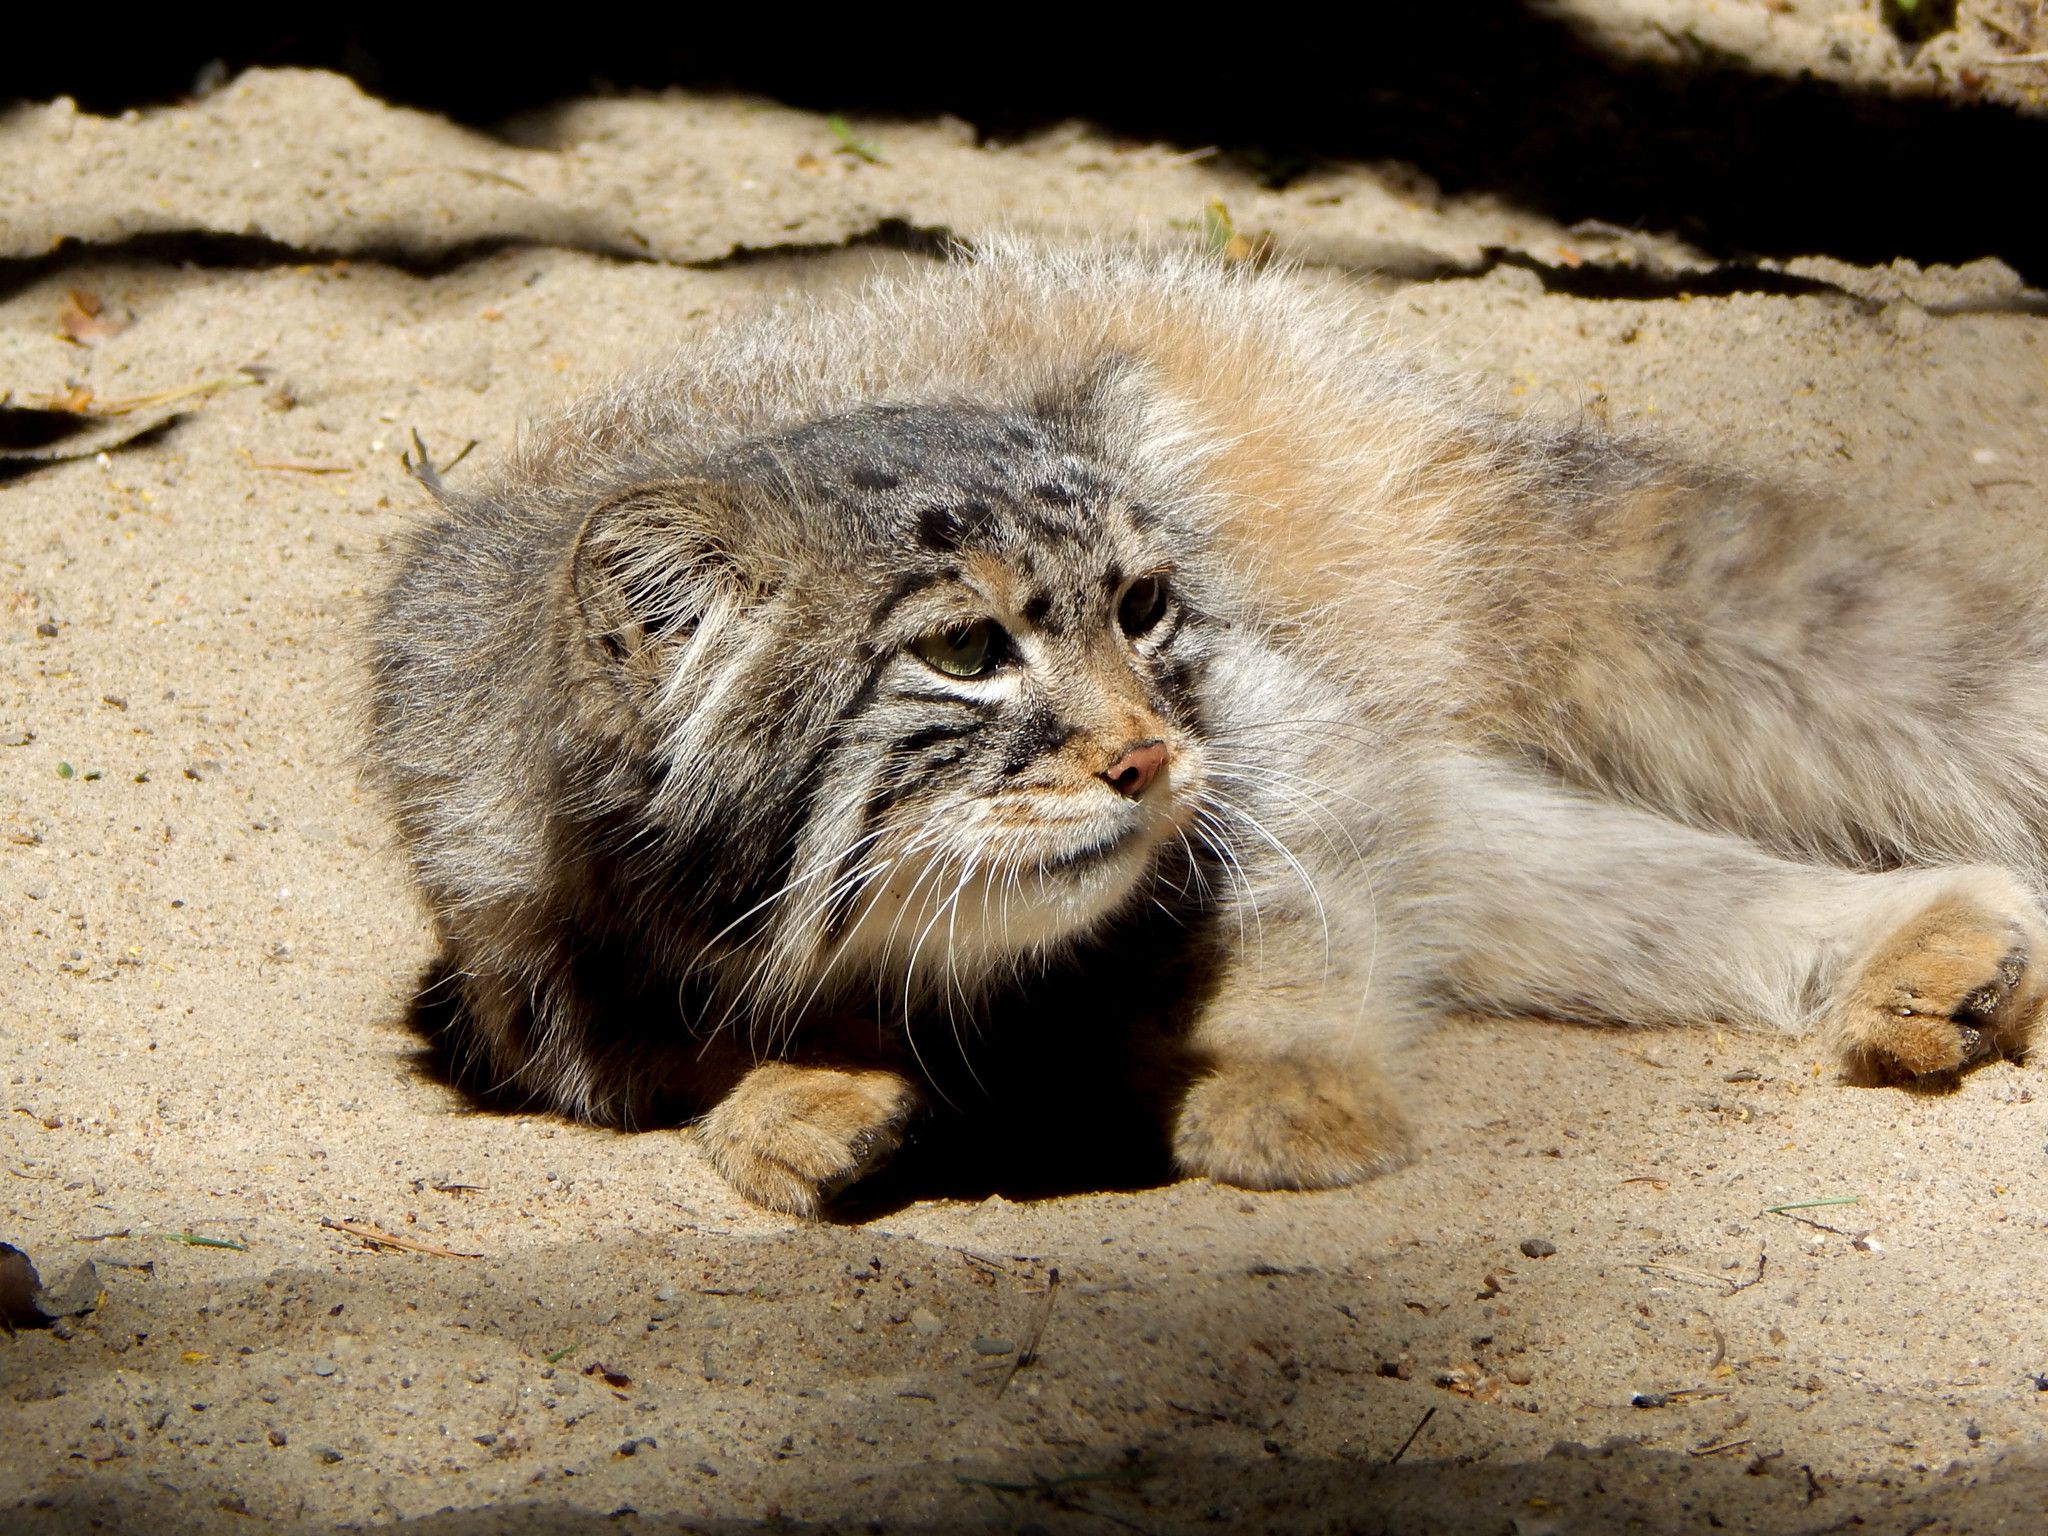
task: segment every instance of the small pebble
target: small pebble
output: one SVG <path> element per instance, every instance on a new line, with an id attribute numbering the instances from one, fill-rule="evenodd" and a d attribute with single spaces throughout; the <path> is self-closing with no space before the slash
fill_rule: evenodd
<path id="1" fill-rule="evenodd" d="M 1510 1384 L 1518 1386 L 1527 1386 L 1533 1382 L 1533 1372 L 1526 1366 L 1517 1366 L 1509 1369 L 1504 1373 L 1506 1379 Z"/>
<path id="2" fill-rule="evenodd" d="M 944 1321 L 939 1317 L 924 1307 L 916 1307 L 909 1313 L 908 1320 L 916 1331 L 922 1336 L 929 1337 L 935 1336 L 944 1330 Z"/>
<path id="3" fill-rule="evenodd" d="M 316 1459 L 323 1464 L 333 1464 L 341 1462 L 344 1458 L 341 1452 L 329 1447 L 321 1447 L 315 1449 L 313 1453 Z"/>
<path id="4" fill-rule="evenodd" d="M 336 1374 L 337 1366 L 332 1359 L 323 1358 L 314 1362 L 312 1369 L 314 1374 L 323 1378 L 332 1376 Z"/>
<path id="5" fill-rule="evenodd" d="M 1519 1245 L 1519 1250 L 1525 1256 L 1532 1259 L 1546 1258 L 1555 1255 L 1557 1250 L 1553 1242 L 1541 1237 L 1534 1237 L 1523 1240 Z"/>
<path id="6" fill-rule="evenodd" d="M 1654 1409 L 1668 1407 L 1671 1402 L 1670 1394 L 1658 1392 L 1636 1393 L 1631 1399 L 1632 1406 L 1641 1409 Z"/>
<path id="7" fill-rule="evenodd" d="M 285 1447 L 288 1443 L 288 1436 L 285 1431 L 273 1429 L 268 1432 L 267 1438 L 270 1445 L 274 1447 Z"/>
<path id="8" fill-rule="evenodd" d="M 989 1356 L 1000 1356 L 1012 1353 L 1015 1347 L 1012 1341 L 1006 1338 L 989 1336 L 978 1336 L 972 1342 L 972 1349 L 978 1354 Z"/>
<path id="9" fill-rule="evenodd" d="M 624 1441 L 618 1448 L 618 1454 L 625 1456 L 635 1456 L 641 1448 L 658 1449 L 657 1441 L 652 1437 L 640 1437 Z"/>

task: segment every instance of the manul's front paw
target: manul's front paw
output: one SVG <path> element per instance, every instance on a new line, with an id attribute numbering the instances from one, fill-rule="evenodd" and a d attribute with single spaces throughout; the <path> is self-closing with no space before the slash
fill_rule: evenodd
<path id="1" fill-rule="evenodd" d="M 847 1071 L 769 1062 L 750 1071 L 698 1126 L 697 1135 L 714 1166 L 747 1200 L 771 1209 L 815 1220 L 824 1200 L 880 1165 L 900 1144 L 903 1129 L 919 1098 L 906 1080 L 887 1071 Z"/>
<path id="2" fill-rule="evenodd" d="M 1271 1058 L 1230 1062 L 1195 1083 L 1182 1104 L 1172 1138 L 1176 1161 L 1185 1172 L 1252 1189 L 1318 1189 L 1347 1185 L 1396 1166 L 1404 1157 L 1407 1132 L 1383 1081 L 1357 1065 L 1311 1059 Z"/>
<path id="3" fill-rule="evenodd" d="M 1917 1077 L 1952 1072 L 1996 1055 L 2019 1055 L 2029 1047 L 2048 987 L 2042 975 L 2048 940 L 2030 898 L 2016 890 L 2010 902 L 1959 896 L 1938 902 L 1885 938 L 1842 999 L 1836 1027 L 1851 1064 L 1879 1078 Z"/>

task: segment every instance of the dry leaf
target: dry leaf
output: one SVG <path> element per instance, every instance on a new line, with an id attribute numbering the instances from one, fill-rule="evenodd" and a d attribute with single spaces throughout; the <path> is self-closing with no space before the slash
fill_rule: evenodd
<path id="1" fill-rule="evenodd" d="M 90 345 L 120 332 L 130 324 L 133 317 L 128 311 L 109 310 L 92 290 L 81 288 L 70 289 L 58 315 L 58 325 L 62 336 L 76 344 Z"/>

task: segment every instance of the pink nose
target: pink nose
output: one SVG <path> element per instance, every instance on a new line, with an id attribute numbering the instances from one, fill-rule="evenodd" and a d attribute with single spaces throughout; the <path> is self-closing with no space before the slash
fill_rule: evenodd
<path id="1" fill-rule="evenodd" d="M 1140 797 L 1167 762 L 1168 752 L 1164 742 L 1153 740 L 1129 749 L 1099 776 L 1119 793 L 1130 798 Z"/>

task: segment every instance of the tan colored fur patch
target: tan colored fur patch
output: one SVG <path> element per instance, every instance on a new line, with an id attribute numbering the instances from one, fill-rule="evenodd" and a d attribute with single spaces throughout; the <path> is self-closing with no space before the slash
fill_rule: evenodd
<path id="1" fill-rule="evenodd" d="M 885 1071 L 845 1071 L 772 1062 L 754 1068 L 702 1121 L 696 1134 L 715 1167 L 747 1198 L 770 1209 L 815 1219 L 822 1200 L 882 1161 L 898 1146 L 904 1125 L 919 1101 L 915 1090 L 901 1077 Z"/>
<path id="2" fill-rule="evenodd" d="M 2029 910 L 1999 911 L 1980 904 L 1952 900 L 1940 903 L 1886 937 L 1845 992 L 1841 1030 L 1846 1047 L 1878 1076 L 1946 1073 L 1991 1054 L 2023 1051 L 2029 1044 L 2048 991 L 2036 960 L 2048 933 Z"/>

